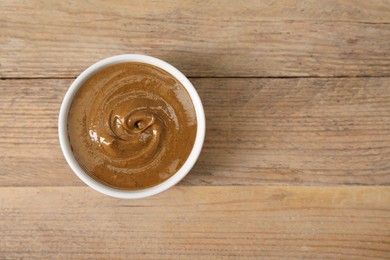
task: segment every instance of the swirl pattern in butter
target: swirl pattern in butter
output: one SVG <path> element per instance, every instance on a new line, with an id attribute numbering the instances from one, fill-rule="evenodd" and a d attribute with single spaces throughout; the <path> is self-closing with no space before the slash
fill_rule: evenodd
<path id="1" fill-rule="evenodd" d="M 68 125 L 69 137 L 75 157 L 91 176 L 106 184 L 117 188 L 128 189 L 141 189 L 157 185 L 170 177 L 179 170 L 189 156 L 195 141 L 197 124 L 195 110 L 189 95 L 179 81 L 168 73 L 156 67 L 141 63 L 120 63 L 101 70 L 86 81 L 77 94 L 71 106 L 68 118 Z"/>

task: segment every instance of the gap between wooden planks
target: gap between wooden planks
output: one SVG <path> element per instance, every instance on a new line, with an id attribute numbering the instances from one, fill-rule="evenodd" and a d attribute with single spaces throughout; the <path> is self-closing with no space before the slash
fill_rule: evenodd
<path id="1" fill-rule="evenodd" d="M 245 5 L 239 1 L 211 1 L 199 3 L 192 1 L 166 1 L 162 2 L 146 1 L 87 1 L 71 2 L 63 1 L 56 3 L 52 1 L 7 1 L 0 4 L 0 77 L 5 78 L 30 77 L 74 77 L 91 64 L 105 57 L 126 53 L 141 53 L 156 56 L 169 62 L 181 69 L 188 76 L 236 77 L 251 76 L 257 77 L 302 76 L 389 76 L 390 56 L 390 6 L 387 1 L 268 1 L 245 1 Z"/>
<path id="2" fill-rule="evenodd" d="M 390 187 L 382 187 L 211 187 L 175 187 L 168 191 L 151 198 L 132 201 L 115 199 L 100 194 L 87 187 L 0 187 L 0 196 L 2 200 L 0 204 L 0 258 L 11 259 L 26 257 L 30 259 L 65 258 L 74 257 L 79 259 L 108 258 L 122 259 L 135 258 L 169 259 L 176 258 L 231 258 L 236 257 L 270 259 L 301 259 L 305 258 L 326 259 L 390 259 Z"/>
<path id="3" fill-rule="evenodd" d="M 390 185 L 390 78 L 259 79 L 222 79 L 206 78 L 204 79 L 191 79 L 203 100 L 207 119 L 207 130 L 204 148 L 196 166 L 179 185 Z M 0 186 L 58 186 L 83 185 L 67 165 L 60 150 L 57 131 L 58 111 L 64 95 L 72 81 L 71 79 L 32 79 L 28 80 L 4 80 L 0 81 L 0 150 Z"/>

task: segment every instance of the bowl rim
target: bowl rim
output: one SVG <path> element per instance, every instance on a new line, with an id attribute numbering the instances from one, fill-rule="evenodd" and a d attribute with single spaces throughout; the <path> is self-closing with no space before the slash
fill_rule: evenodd
<path id="1" fill-rule="evenodd" d="M 185 75 L 169 63 L 157 58 L 140 54 L 124 54 L 106 58 L 95 63 L 82 72 L 73 82 L 66 93 L 61 105 L 58 122 L 58 130 L 60 145 L 65 158 L 67 162 L 76 175 L 86 184 L 95 190 L 106 195 L 118 198 L 131 199 L 145 198 L 162 192 L 172 187 L 184 178 L 195 164 L 199 156 L 203 146 L 205 136 L 206 124 L 205 116 L 203 106 L 200 98 L 195 88 Z M 109 66 L 124 62 L 136 62 L 149 64 L 160 68 L 166 71 L 176 78 L 185 88 L 189 94 L 195 108 L 197 123 L 197 132 L 194 145 L 190 154 L 181 168 L 172 176 L 163 182 L 155 186 L 139 190 L 127 190 L 111 187 L 100 182 L 91 177 L 78 163 L 73 154 L 68 136 L 67 123 L 69 110 L 75 96 L 82 85 L 94 74 L 100 70 Z"/>

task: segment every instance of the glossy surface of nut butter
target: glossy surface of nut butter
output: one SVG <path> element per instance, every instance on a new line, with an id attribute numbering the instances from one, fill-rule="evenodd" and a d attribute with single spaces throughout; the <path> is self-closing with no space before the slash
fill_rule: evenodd
<path id="1" fill-rule="evenodd" d="M 154 186 L 169 178 L 179 170 L 190 154 L 195 141 L 197 125 L 195 110 L 189 94 L 178 80 L 164 70 L 148 64 L 127 62 L 114 65 L 101 70 L 88 79 L 76 94 L 70 109 L 68 119 L 68 129 L 70 142 L 75 158 L 84 169 L 93 177 L 104 183 L 116 188 L 127 189 L 141 189 Z"/>

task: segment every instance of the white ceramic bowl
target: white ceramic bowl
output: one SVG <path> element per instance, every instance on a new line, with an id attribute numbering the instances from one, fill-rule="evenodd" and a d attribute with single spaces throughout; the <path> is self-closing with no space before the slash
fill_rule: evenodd
<path id="1" fill-rule="evenodd" d="M 168 63 L 156 58 L 144 55 L 132 54 L 125 54 L 107 58 L 95 63 L 80 74 L 71 85 L 65 96 L 60 109 L 58 128 L 60 144 L 65 158 L 69 165 L 75 173 L 83 182 L 97 191 L 110 196 L 127 199 L 133 199 L 142 198 L 154 195 L 169 189 L 183 179 L 191 169 L 197 160 L 201 151 L 203 145 L 205 134 L 205 117 L 202 103 L 197 92 L 189 80 L 177 69 Z M 117 189 L 106 185 L 94 179 L 79 165 L 72 152 L 68 136 L 67 124 L 68 114 L 72 101 L 79 89 L 89 77 L 104 68 L 121 62 L 140 62 L 150 64 L 158 67 L 168 72 L 181 82 L 188 92 L 191 98 L 195 108 L 197 119 L 197 132 L 194 146 L 188 158 L 182 167 L 171 177 L 162 183 L 152 187 L 140 190 L 127 190 Z"/>

